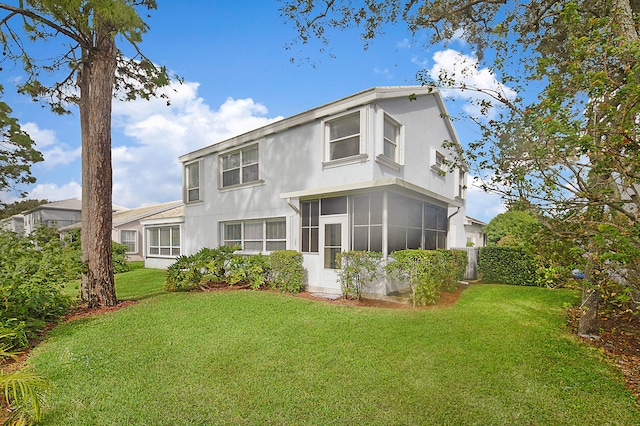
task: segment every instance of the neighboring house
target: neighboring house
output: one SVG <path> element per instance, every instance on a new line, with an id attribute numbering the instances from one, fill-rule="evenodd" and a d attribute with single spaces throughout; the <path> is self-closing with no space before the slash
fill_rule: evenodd
<path id="1" fill-rule="evenodd" d="M 181 202 L 180 205 L 173 208 L 147 217 L 140 222 L 144 229 L 144 252 L 145 266 L 151 268 L 165 268 L 174 263 L 175 259 L 183 253 L 185 226 L 184 206 Z"/>
<path id="2" fill-rule="evenodd" d="M 487 224 L 479 220 L 467 216 L 464 223 L 465 231 L 467 239 L 467 246 L 474 247 L 484 247 L 486 244 L 486 237 L 483 228 Z"/>
<path id="3" fill-rule="evenodd" d="M 312 291 L 340 292 L 336 268 L 336 253 L 349 250 L 368 250 L 382 252 L 385 256 L 394 251 L 409 248 L 427 249 L 466 247 L 466 237 L 464 228 L 467 167 L 448 173 L 445 160 L 453 158 L 453 153 L 443 147 L 444 141 L 460 144 L 439 92 L 431 87 L 414 86 L 410 87 L 375 87 L 182 156 L 183 176 L 184 217 L 173 227 L 179 235 L 178 251 L 153 247 L 154 253 L 147 253 L 147 266 L 171 264 L 177 254 L 192 254 L 204 247 L 238 244 L 243 248 L 242 253 L 267 253 L 275 250 L 290 249 L 302 252 L 308 276 L 308 288 Z M 391 283 L 380 283 L 372 292 L 386 294 L 396 290 Z M 173 234 L 165 230 L 158 240 Z"/>
<path id="4" fill-rule="evenodd" d="M 19 236 L 24 235 L 24 216 L 21 214 L 17 214 L 10 217 L 0 220 L 0 229 L 5 230 L 13 232 Z"/>
<path id="5" fill-rule="evenodd" d="M 33 209 L 23 212 L 24 220 L 24 231 L 27 236 L 40 226 L 44 226 L 57 229 L 68 226 L 81 221 L 81 207 L 82 201 L 78 198 L 68 199 L 40 205 Z"/>
<path id="6" fill-rule="evenodd" d="M 115 212 L 112 219 L 112 240 L 128 246 L 127 254 L 128 260 L 144 260 L 144 252 L 143 227 L 141 221 L 160 213 L 173 209 L 182 205 L 182 201 L 169 202 L 124 210 Z"/>

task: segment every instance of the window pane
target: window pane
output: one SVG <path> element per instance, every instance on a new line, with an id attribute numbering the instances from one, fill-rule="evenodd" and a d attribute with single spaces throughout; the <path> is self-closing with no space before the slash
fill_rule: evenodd
<path id="1" fill-rule="evenodd" d="M 187 177 L 188 183 L 187 181 L 188 188 L 195 188 L 199 186 L 199 165 L 198 163 L 194 163 L 187 166 Z"/>
<path id="2" fill-rule="evenodd" d="M 172 239 L 172 246 L 175 247 L 179 247 L 180 245 L 180 228 L 178 227 L 173 227 L 172 229 L 171 227 Z"/>
<path id="3" fill-rule="evenodd" d="M 393 142 L 397 142 L 398 127 L 396 124 L 389 120 L 390 119 L 385 118 L 384 123 L 384 138 L 389 140 Z"/>
<path id="4" fill-rule="evenodd" d="M 240 165 L 240 152 L 235 152 L 237 153 L 228 154 L 223 156 L 223 167 L 222 165 L 223 170 L 228 170 L 234 168 L 238 168 Z"/>
<path id="5" fill-rule="evenodd" d="M 245 222 L 245 232 L 244 239 L 252 240 L 261 239 L 263 238 L 263 221 L 257 222 Z"/>
<path id="6" fill-rule="evenodd" d="M 382 224 L 383 197 L 382 193 L 378 194 L 374 194 L 370 196 L 370 218 L 371 224 Z"/>
<path id="7" fill-rule="evenodd" d="M 152 246 L 158 246 L 159 244 L 159 236 L 158 229 L 151 229 L 148 231 L 149 241 L 149 245 Z"/>
<path id="8" fill-rule="evenodd" d="M 406 226 L 406 211 L 404 207 L 407 201 L 404 197 L 400 197 L 393 194 L 389 194 L 388 199 L 388 223 L 391 225 Z"/>
<path id="9" fill-rule="evenodd" d="M 421 229 L 417 228 L 407 228 L 407 249 L 419 249 L 421 246 L 421 242 L 422 234 Z"/>
<path id="10" fill-rule="evenodd" d="M 263 249 L 263 242 L 261 241 L 245 241 L 244 249 L 247 250 L 251 250 L 262 251 Z"/>
<path id="11" fill-rule="evenodd" d="M 425 240 L 424 247 L 422 247 L 426 250 L 433 250 L 437 248 L 437 236 L 435 231 L 425 231 Z"/>
<path id="12" fill-rule="evenodd" d="M 266 239 L 286 239 L 286 220 L 279 220 L 277 221 L 268 221 L 266 224 Z"/>
<path id="13" fill-rule="evenodd" d="M 301 214 L 302 226 L 309 226 L 310 224 L 310 203 L 308 202 L 305 202 L 301 203 Z"/>
<path id="14" fill-rule="evenodd" d="M 330 129 L 330 140 L 333 140 L 359 134 L 360 132 L 360 113 L 358 112 L 353 114 L 334 120 L 329 123 Z"/>
<path id="15" fill-rule="evenodd" d="M 411 227 L 422 228 L 422 202 L 411 201 L 407 203 L 407 225 Z"/>
<path id="16" fill-rule="evenodd" d="M 383 151 L 384 156 L 395 161 L 396 159 L 395 150 L 396 152 L 396 145 L 392 144 L 385 140 L 384 143 L 384 153 Z"/>
<path id="17" fill-rule="evenodd" d="M 199 200 L 199 189 L 192 189 L 188 190 L 188 201 L 190 202 Z"/>
<path id="18" fill-rule="evenodd" d="M 157 255 L 159 254 L 159 250 L 158 247 L 152 247 L 149 249 L 149 253 L 153 255 Z"/>
<path id="19" fill-rule="evenodd" d="M 330 160 L 334 160 L 351 156 L 358 155 L 359 153 L 360 143 L 359 136 L 358 136 L 342 140 L 335 142 L 330 142 Z"/>
<path id="20" fill-rule="evenodd" d="M 251 164 L 258 163 L 258 147 L 256 146 L 242 151 L 242 164 L 245 165 Z"/>
<path id="21" fill-rule="evenodd" d="M 240 171 L 239 169 L 236 169 L 224 172 L 223 173 L 223 187 L 240 184 Z"/>
<path id="22" fill-rule="evenodd" d="M 310 211 L 311 217 L 311 225 L 314 226 L 319 226 L 319 206 L 320 202 L 318 201 L 314 201 L 310 203 L 311 209 L 311 213 Z"/>
<path id="23" fill-rule="evenodd" d="M 170 244 L 170 228 L 159 228 L 160 236 L 160 245 L 163 246 L 169 246 Z"/>
<path id="24" fill-rule="evenodd" d="M 325 224 L 325 246 L 336 246 L 341 247 L 341 224 Z"/>
<path id="25" fill-rule="evenodd" d="M 327 269 L 337 269 L 337 265 L 336 258 L 337 254 L 341 251 L 340 248 L 325 248 L 325 253 L 324 251 L 325 256 L 324 261 L 324 268 Z"/>
<path id="26" fill-rule="evenodd" d="M 388 226 L 388 252 L 390 253 L 394 251 L 403 250 L 406 248 L 406 228 L 397 226 Z"/>
<path id="27" fill-rule="evenodd" d="M 241 224 L 228 224 L 224 225 L 225 230 L 224 235 L 224 240 L 240 240 L 241 238 Z"/>
<path id="28" fill-rule="evenodd" d="M 382 226 L 370 226 L 370 245 L 369 250 L 371 251 L 382 252 Z"/>
<path id="29" fill-rule="evenodd" d="M 319 249 L 319 228 L 311 228 L 310 233 L 311 233 L 310 248 L 310 252 L 318 253 Z"/>
<path id="30" fill-rule="evenodd" d="M 353 215 L 354 225 L 365 225 L 369 224 L 369 196 L 362 197 L 355 197 L 353 200 Z"/>
<path id="31" fill-rule="evenodd" d="M 179 256 L 180 254 L 180 248 L 178 247 L 173 247 L 171 251 L 173 256 Z"/>
<path id="32" fill-rule="evenodd" d="M 284 241 L 267 241 L 266 246 L 266 250 L 268 251 L 285 250 L 286 248 L 286 242 Z"/>
<path id="33" fill-rule="evenodd" d="M 258 180 L 259 176 L 259 168 L 258 164 L 253 164 L 255 165 L 245 166 L 242 169 L 242 182 L 245 183 L 252 182 Z"/>
<path id="34" fill-rule="evenodd" d="M 160 250 L 160 255 L 164 255 L 169 256 L 171 255 L 171 249 L 168 247 L 161 247 Z"/>
<path id="35" fill-rule="evenodd" d="M 353 250 L 369 250 L 368 244 L 368 240 L 369 226 L 363 226 L 361 227 L 354 227 L 353 232 Z"/>
<path id="36" fill-rule="evenodd" d="M 438 232 L 437 235 L 438 238 L 437 243 L 437 248 L 441 249 L 445 249 L 446 247 L 446 233 L 440 232 Z"/>
<path id="37" fill-rule="evenodd" d="M 434 206 L 426 205 L 424 207 L 424 229 L 437 229 L 437 210 Z"/>
<path id="38" fill-rule="evenodd" d="M 447 210 L 445 209 L 441 208 L 437 209 L 437 229 L 441 231 L 446 231 L 447 229 Z"/>
<path id="39" fill-rule="evenodd" d="M 310 252 L 310 229 L 306 228 L 302 230 L 302 247 L 301 251 L 304 252 Z"/>
<path id="40" fill-rule="evenodd" d="M 347 197 L 337 197 L 331 198 L 322 199 L 321 204 L 322 215 L 343 214 L 347 213 Z"/>

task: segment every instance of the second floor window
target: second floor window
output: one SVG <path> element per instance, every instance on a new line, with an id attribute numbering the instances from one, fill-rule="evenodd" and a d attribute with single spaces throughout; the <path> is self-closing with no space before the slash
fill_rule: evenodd
<path id="1" fill-rule="evenodd" d="M 226 187 L 253 182 L 259 180 L 259 164 L 258 145 L 254 145 L 249 147 L 229 153 L 221 155 L 222 183 L 222 188 Z"/>
<path id="2" fill-rule="evenodd" d="M 399 125 L 392 121 L 389 117 L 385 116 L 384 121 L 384 130 L 383 155 L 389 159 L 393 161 L 398 162 L 398 151 L 399 135 L 400 131 L 399 129 Z"/>
<path id="3" fill-rule="evenodd" d="M 360 111 L 327 122 L 328 142 L 328 153 L 327 160 L 332 161 L 360 154 Z"/>
<path id="4" fill-rule="evenodd" d="M 200 191 L 199 193 L 200 186 L 199 182 L 200 178 L 199 173 L 199 163 L 195 162 L 185 166 L 185 170 L 186 190 L 187 202 L 192 202 L 200 200 Z"/>

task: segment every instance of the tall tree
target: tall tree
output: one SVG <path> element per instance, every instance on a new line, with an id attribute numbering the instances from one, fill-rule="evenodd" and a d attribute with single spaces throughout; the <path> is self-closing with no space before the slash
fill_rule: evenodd
<path id="1" fill-rule="evenodd" d="M 17 120 L 11 116 L 12 110 L 5 102 L 0 101 L 0 191 L 11 190 L 16 190 L 21 196 L 25 195 L 23 191 L 19 189 L 19 184 L 31 184 L 35 182 L 35 177 L 31 176 L 30 169 L 31 164 L 42 161 L 43 158 L 40 152 L 35 149 L 34 142 L 27 133 L 22 130 Z M 2 86 L 0 86 L 0 94 L 2 94 Z"/>
<path id="2" fill-rule="evenodd" d="M 117 303 L 115 291 L 111 252 L 112 198 L 111 127 L 112 97 L 117 96 L 129 100 L 138 97 L 148 98 L 156 93 L 157 89 L 168 84 L 169 79 L 165 68 L 156 66 L 141 53 L 138 46 L 149 27 L 140 16 L 141 12 L 157 8 L 155 0 L 18 0 L 15 5 L 0 2 L 0 9 L 6 13 L 0 21 L 0 38 L 6 59 L 22 63 L 28 78 L 18 89 L 36 99 L 46 101 L 56 113 L 68 113 L 72 105 L 79 106 L 82 146 L 82 246 L 85 271 L 82 278 L 81 291 L 82 298 L 90 307 L 111 306 Z M 57 51 L 55 58 L 41 62 L 29 48 L 34 48 L 39 41 L 57 42 L 56 48 L 47 47 L 47 58 Z M 126 57 L 116 44 L 117 37 L 133 47 L 135 57 Z"/>
<path id="3" fill-rule="evenodd" d="M 454 36 L 461 37 L 475 47 L 479 61 L 489 65 L 501 82 L 518 92 L 518 96 L 509 96 L 505 91 L 465 85 L 463 75 L 444 72 L 434 81 L 442 86 L 480 92 L 484 95 L 477 101 L 483 112 L 499 104 L 502 108 L 497 118 L 473 117 L 483 132 L 483 138 L 470 146 L 469 156 L 490 178 L 485 183 L 485 189 L 502 193 L 507 201 L 529 206 L 545 226 L 559 238 L 570 240 L 583 250 L 582 260 L 588 273 L 584 294 L 584 314 L 580 323 L 580 333 L 591 334 L 595 332 L 595 315 L 602 295 L 610 302 L 618 294 L 617 300 L 636 301 L 639 294 L 640 220 L 640 45 L 638 34 L 640 23 L 640 3 L 636 0 L 531 0 L 520 2 L 501 0 L 395 0 L 390 1 L 374 0 L 282 0 L 282 14 L 296 25 L 299 41 L 305 43 L 317 37 L 326 45 L 332 30 L 359 26 L 366 43 L 381 33 L 388 24 L 404 23 L 413 35 L 431 34 L 431 42 L 445 42 Z M 417 75 L 424 83 L 434 84 L 427 71 Z"/>

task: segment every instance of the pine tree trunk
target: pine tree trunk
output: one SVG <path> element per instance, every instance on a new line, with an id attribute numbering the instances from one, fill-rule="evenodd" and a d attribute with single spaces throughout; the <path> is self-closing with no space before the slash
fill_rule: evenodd
<path id="1" fill-rule="evenodd" d="M 82 300 L 87 303 L 88 307 L 113 306 L 117 303 L 114 281 L 112 255 L 112 174 L 111 151 L 111 116 L 113 89 L 117 58 L 117 53 L 114 36 L 98 24 L 95 37 L 96 47 L 83 53 L 83 62 L 79 80 L 81 95 L 80 108 L 82 143 L 82 248 L 85 270 L 82 278 L 81 291 Z"/>

